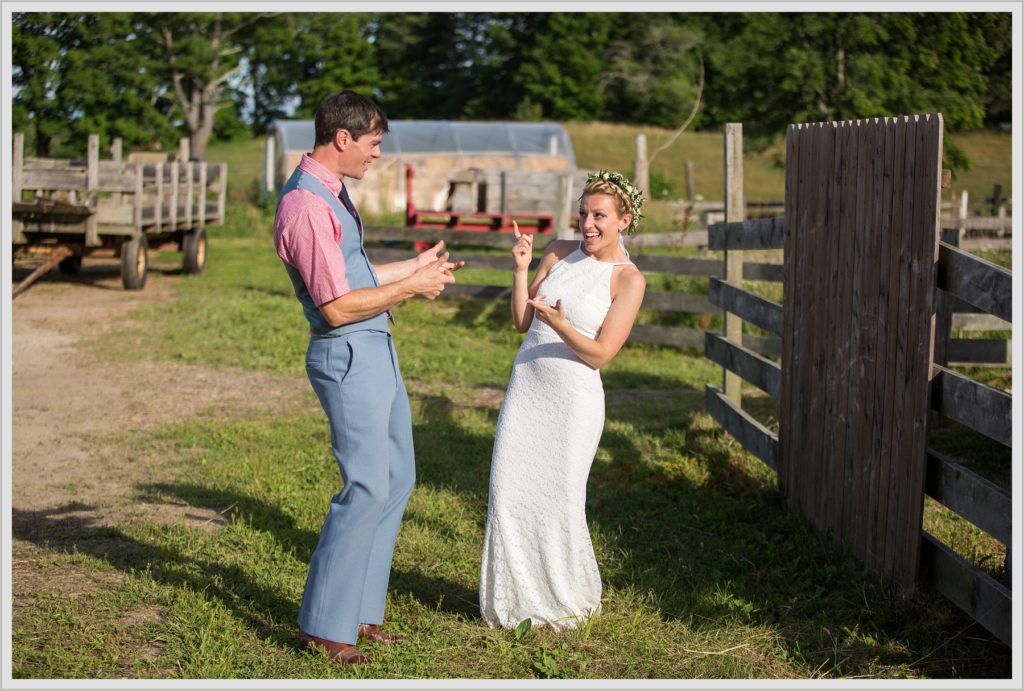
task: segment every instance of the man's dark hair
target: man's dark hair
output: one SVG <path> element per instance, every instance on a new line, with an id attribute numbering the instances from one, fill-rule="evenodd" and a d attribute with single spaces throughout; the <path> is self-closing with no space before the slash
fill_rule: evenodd
<path id="1" fill-rule="evenodd" d="M 379 131 L 386 134 L 389 130 L 387 116 L 379 106 L 371 100 L 351 90 L 344 90 L 325 97 L 319 106 L 315 115 L 315 147 L 331 142 L 339 129 L 347 129 L 355 140 L 367 133 Z"/>

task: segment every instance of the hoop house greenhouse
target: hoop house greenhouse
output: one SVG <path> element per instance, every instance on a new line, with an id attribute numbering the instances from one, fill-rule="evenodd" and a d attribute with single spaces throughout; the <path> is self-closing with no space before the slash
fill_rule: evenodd
<path id="1" fill-rule="evenodd" d="M 440 209 L 468 206 L 480 211 L 514 211 L 558 213 L 572 189 L 579 187 L 575 156 L 569 136 L 562 124 L 552 123 L 466 122 L 412 120 L 392 120 L 381 147 L 383 156 L 372 164 L 362 181 L 347 180 L 361 211 L 369 214 L 402 211 L 406 205 L 405 168 L 410 165 L 414 173 L 413 203 L 419 208 Z M 312 120 L 276 120 L 266 142 L 264 179 L 267 191 L 279 189 L 305 153 L 313 150 L 314 124 Z"/>

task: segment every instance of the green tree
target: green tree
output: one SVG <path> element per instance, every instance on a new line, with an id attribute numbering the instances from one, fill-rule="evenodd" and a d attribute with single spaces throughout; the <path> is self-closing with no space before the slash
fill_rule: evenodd
<path id="1" fill-rule="evenodd" d="M 616 121 L 645 123 L 669 127 L 676 127 L 687 118 L 693 108 L 699 82 L 700 47 L 704 36 L 693 24 L 691 15 L 679 13 L 631 13 L 622 16 L 617 23 L 617 29 L 607 49 L 605 63 L 597 82 L 603 93 L 606 105 L 605 117 Z"/>
<path id="2" fill-rule="evenodd" d="M 61 46 L 73 25 L 66 14 L 54 13 L 35 13 L 19 12 L 12 15 L 12 126 L 15 131 L 27 131 L 27 143 L 33 144 L 37 156 L 50 156 L 52 140 L 62 131 L 62 112 L 56 97 L 56 91 L 60 81 L 62 54 Z"/>
<path id="3" fill-rule="evenodd" d="M 705 15 L 701 20 L 709 40 L 708 96 L 704 124 L 744 121 L 746 133 L 761 139 L 781 135 L 788 123 L 847 119 L 921 112 L 942 112 L 949 131 L 980 127 L 984 121 L 989 71 L 998 59 L 1000 51 L 991 43 L 992 23 L 983 13 L 937 13 L 822 13 Z M 1005 41 L 1007 35 L 998 30 L 998 41 Z"/>
<path id="4" fill-rule="evenodd" d="M 587 120 L 600 120 L 604 118 L 607 95 L 598 84 L 605 66 L 605 57 L 614 29 L 622 19 L 620 15 L 609 13 L 552 13 L 539 15 L 539 21 L 524 60 L 513 79 L 525 98 L 539 106 L 544 117 L 554 119 Z"/>
<path id="5" fill-rule="evenodd" d="M 128 146 L 173 140 L 174 132 L 166 117 L 168 105 L 152 64 L 140 52 L 131 16 L 125 13 L 70 14 L 66 13 L 19 13 L 14 17 L 13 46 L 14 127 L 32 131 L 37 154 L 47 156 L 59 152 L 53 148 L 81 153 L 89 134 L 99 134 L 103 143 L 120 136 Z"/>
<path id="6" fill-rule="evenodd" d="M 301 16 L 298 33 L 294 38 L 295 55 L 293 64 L 297 69 L 294 94 L 299 100 L 296 115 L 303 117 L 312 117 L 323 98 L 342 89 L 350 89 L 372 97 L 379 81 L 374 46 L 367 39 L 369 15 L 356 13 L 338 14 L 310 14 Z"/>
<path id="7" fill-rule="evenodd" d="M 377 62 L 380 74 L 379 97 L 382 106 L 392 117 L 411 118 L 460 118 L 467 103 L 474 95 L 472 46 L 476 38 L 476 28 L 472 15 L 461 13 L 379 13 L 373 20 L 371 35 L 377 51 Z"/>
<path id="8" fill-rule="evenodd" d="M 137 15 L 139 32 L 150 38 L 154 58 L 161 59 L 164 66 L 163 76 L 169 84 L 184 125 L 191 139 L 192 158 L 203 159 L 215 124 L 217 111 L 232 104 L 227 93 L 233 79 L 238 77 L 244 68 L 239 59 L 243 51 L 240 42 L 247 28 L 267 16 L 259 13 L 149 13 Z"/>

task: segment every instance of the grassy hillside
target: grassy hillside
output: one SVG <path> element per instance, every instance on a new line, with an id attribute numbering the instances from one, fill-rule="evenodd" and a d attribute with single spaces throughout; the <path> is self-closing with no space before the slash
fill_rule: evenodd
<path id="1" fill-rule="evenodd" d="M 685 132 L 667 148 L 656 155 L 651 168 L 652 172 L 670 179 L 681 197 L 686 191 L 685 171 L 687 159 L 693 162 L 694 192 L 709 200 L 721 199 L 723 186 L 723 136 L 720 132 Z M 636 138 L 637 133 L 646 133 L 649 156 L 671 138 L 673 131 L 660 128 L 600 123 L 569 122 L 566 126 L 573 144 L 578 166 L 585 169 L 608 168 L 632 172 Z M 991 195 L 994 183 L 1002 184 L 1005 194 L 1010 190 L 1012 181 L 1011 134 L 1002 132 L 978 131 L 948 135 L 969 155 L 973 169 L 958 173 L 947 193 L 950 199 L 964 188 L 977 200 Z M 208 156 L 210 160 L 226 161 L 229 165 L 230 199 L 241 201 L 258 199 L 258 184 L 262 174 L 264 138 L 211 144 Z M 745 194 L 748 202 L 782 201 L 784 194 L 784 146 L 781 140 L 765 151 L 746 152 L 744 159 Z"/>
<path id="2" fill-rule="evenodd" d="M 685 167 L 687 159 L 693 162 L 695 192 L 707 199 L 721 199 L 723 195 L 723 133 L 719 132 L 685 132 L 670 146 L 656 156 L 650 171 L 672 179 L 681 195 L 685 193 Z M 632 170 L 635 153 L 635 138 L 638 133 L 646 133 L 649 156 L 670 139 L 674 131 L 659 128 L 597 123 L 567 123 L 579 166 L 583 169 L 609 167 L 621 170 Z M 1012 180 L 1011 135 L 1003 132 L 977 131 L 945 135 L 964 149 L 971 161 L 972 170 L 958 172 L 947 194 L 953 195 L 966 188 L 972 198 L 980 199 L 991 195 L 994 183 L 1002 184 L 1005 195 L 1009 191 Z M 780 138 L 774 145 L 764 151 L 744 153 L 744 186 L 748 202 L 782 201 L 784 194 L 784 139 Z"/>

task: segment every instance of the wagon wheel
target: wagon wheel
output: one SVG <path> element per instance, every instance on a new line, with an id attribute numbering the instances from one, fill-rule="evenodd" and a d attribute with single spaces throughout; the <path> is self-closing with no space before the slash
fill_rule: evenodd
<path id="1" fill-rule="evenodd" d="M 121 247 L 121 275 L 124 288 L 131 290 L 140 290 L 145 286 L 148 270 L 148 241 L 143 234 L 124 241 Z"/>
<path id="2" fill-rule="evenodd" d="M 67 275 L 75 275 L 80 272 L 82 264 L 82 255 L 72 255 L 61 260 L 58 266 L 61 273 Z"/>
<path id="3" fill-rule="evenodd" d="M 201 274 L 205 271 L 207 250 L 207 241 L 205 232 L 202 228 L 186 233 L 184 237 L 182 250 L 183 254 L 183 267 L 185 273 L 194 274 Z"/>

